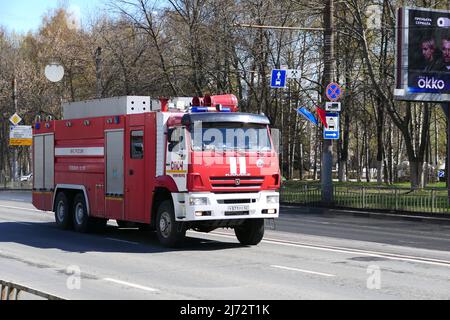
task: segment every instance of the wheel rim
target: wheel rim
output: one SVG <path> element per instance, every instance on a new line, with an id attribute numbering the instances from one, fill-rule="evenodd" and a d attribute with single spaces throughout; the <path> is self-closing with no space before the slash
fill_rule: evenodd
<path id="1" fill-rule="evenodd" d="M 65 206 L 63 201 L 59 201 L 58 205 L 57 206 L 57 216 L 59 221 L 62 222 L 64 220 L 65 216 Z"/>
<path id="2" fill-rule="evenodd" d="M 160 221 L 159 223 L 161 235 L 165 238 L 168 238 L 170 235 L 172 226 L 170 216 L 168 212 L 163 212 L 161 215 Z"/>
<path id="3" fill-rule="evenodd" d="M 82 204 L 78 202 L 75 208 L 75 218 L 78 225 L 79 225 L 83 224 L 84 218 L 84 208 Z"/>

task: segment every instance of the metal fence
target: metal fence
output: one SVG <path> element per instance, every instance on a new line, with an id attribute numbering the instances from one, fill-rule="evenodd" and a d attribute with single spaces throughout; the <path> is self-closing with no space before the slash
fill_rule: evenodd
<path id="1" fill-rule="evenodd" d="M 334 201 L 334 205 L 338 207 L 362 209 L 376 209 L 394 211 L 416 212 L 425 213 L 450 213 L 449 199 L 445 188 L 435 188 L 416 190 L 405 188 L 390 187 L 342 186 L 333 186 Z M 280 193 L 281 195 L 281 202 L 288 203 L 305 204 L 313 206 L 321 204 L 321 184 L 304 184 L 297 188 L 282 188 Z"/>
<path id="2" fill-rule="evenodd" d="M 0 280 L 0 300 L 9 300 L 34 299 L 39 298 L 37 299 L 52 300 L 64 300 L 61 298 L 53 295 L 37 290 L 24 286 L 13 283 Z"/>

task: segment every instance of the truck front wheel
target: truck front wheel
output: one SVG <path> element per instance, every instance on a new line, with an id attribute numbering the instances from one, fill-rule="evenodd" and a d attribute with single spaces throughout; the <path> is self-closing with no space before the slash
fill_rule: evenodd
<path id="1" fill-rule="evenodd" d="M 263 239 L 264 233 L 264 219 L 248 219 L 241 225 L 235 227 L 235 233 L 237 238 L 241 244 L 246 245 L 256 245 Z"/>
<path id="2" fill-rule="evenodd" d="M 176 247 L 180 245 L 185 238 L 186 230 L 182 223 L 176 221 L 173 206 L 170 200 L 164 200 L 159 206 L 157 211 L 156 226 L 157 235 L 159 240 L 162 245 L 169 247 Z"/>
<path id="3" fill-rule="evenodd" d="M 72 226 L 72 209 L 70 206 L 69 198 L 67 196 L 64 192 L 59 192 L 56 197 L 55 204 L 55 217 L 56 225 L 61 229 L 62 229 L 66 230 L 71 228 Z"/>

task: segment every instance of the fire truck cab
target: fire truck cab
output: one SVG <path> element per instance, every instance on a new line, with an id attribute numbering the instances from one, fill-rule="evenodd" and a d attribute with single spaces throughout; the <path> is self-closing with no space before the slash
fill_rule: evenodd
<path id="1" fill-rule="evenodd" d="M 55 212 L 55 221 L 60 228 L 86 232 L 104 226 L 109 219 L 115 219 L 119 226 L 131 223 L 155 230 L 161 243 L 170 247 L 180 245 L 188 228 L 207 233 L 221 227 L 234 228 L 238 240 L 244 245 L 257 245 L 264 236 L 264 219 L 273 219 L 279 216 L 279 194 L 280 178 L 277 154 L 270 134 L 269 121 L 265 115 L 239 113 L 236 96 L 230 95 L 188 98 L 157 99 L 141 96 L 128 96 L 63 104 L 64 120 L 36 121 L 33 130 L 33 203 L 36 208 Z"/>

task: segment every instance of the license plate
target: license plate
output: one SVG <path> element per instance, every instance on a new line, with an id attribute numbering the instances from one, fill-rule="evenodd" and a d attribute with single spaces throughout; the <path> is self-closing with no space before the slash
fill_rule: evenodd
<path id="1" fill-rule="evenodd" d="M 249 210 L 249 206 L 245 205 L 236 205 L 232 206 L 228 206 L 227 210 L 230 211 L 247 211 Z"/>

